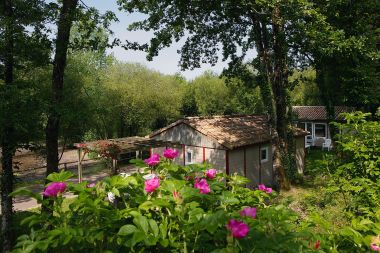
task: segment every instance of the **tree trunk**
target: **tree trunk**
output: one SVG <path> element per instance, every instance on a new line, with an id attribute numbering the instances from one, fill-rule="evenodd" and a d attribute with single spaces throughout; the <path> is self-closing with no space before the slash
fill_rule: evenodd
<path id="1" fill-rule="evenodd" d="M 63 0 L 57 27 L 57 36 L 55 44 L 56 48 L 54 62 L 52 80 L 52 95 L 46 130 L 47 167 L 46 175 L 58 171 L 58 147 L 59 127 L 61 115 L 60 110 L 60 105 L 62 101 L 64 72 L 66 65 L 68 47 L 70 36 L 70 32 L 72 25 L 76 8 L 79 0 Z"/>
<path id="2" fill-rule="evenodd" d="M 12 234 L 11 230 L 12 220 L 12 212 L 13 206 L 12 199 L 9 195 L 13 190 L 13 168 L 12 164 L 13 160 L 13 156 L 15 151 L 14 126 L 11 114 L 12 112 L 7 105 L 4 117 L 6 119 L 1 141 L 2 153 L 2 158 L 1 165 L 2 163 L 1 184 L 1 214 L 2 212 L 1 227 L 2 252 L 7 252 L 11 250 L 12 244 Z M 5 29 L 4 33 L 5 39 L 5 48 L 6 50 L 4 60 L 5 67 L 4 72 L 4 77 L 5 85 L 9 86 L 13 84 L 13 77 L 14 61 L 13 52 L 14 48 L 13 31 L 13 9 L 11 0 L 5 0 L 3 4 L 5 20 Z M 11 98 L 11 94 L 7 93 L 5 101 L 10 101 Z"/>
<path id="3" fill-rule="evenodd" d="M 276 129 L 278 134 L 274 140 L 273 164 L 278 177 L 279 189 L 289 189 L 289 182 L 287 178 L 283 164 L 283 159 L 286 154 L 286 132 L 287 127 L 286 116 L 286 89 L 287 79 L 286 52 L 283 47 L 284 39 L 278 36 L 283 33 L 283 26 L 280 14 L 279 9 L 275 8 L 273 12 L 273 23 L 272 27 L 274 35 L 273 47 L 274 59 L 272 60 L 269 54 L 270 50 L 270 45 L 267 27 L 265 23 L 260 21 L 260 19 L 257 15 L 253 15 L 252 17 L 254 28 L 256 49 L 258 53 L 259 62 L 257 67 L 259 71 L 259 82 L 262 98 L 265 103 L 266 108 L 270 117 L 269 123 Z"/>
<path id="4" fill-rule="evenodd" d="M 276 117 L 276 128 L 278 135 L 275 141 L 274 160 L 274 166 L 279 174 L 280 188 L 285 189 L 289 189 L 290 187 L 289 181 L 286 175 L 284 165 L 284 161 L 288 156 L 287 126 L 288 126 L 287 108 L 288 104 L 287 97 L 288 76 L 287 61 L 287 50 L 286 43 L 283 20 L 281 16 L 280 9 L 278 5 L 273 8 L 272 15 L 273 47 L 274 61 L 274 65 L 272 86 L 273 94 L 275 99 Z"/>

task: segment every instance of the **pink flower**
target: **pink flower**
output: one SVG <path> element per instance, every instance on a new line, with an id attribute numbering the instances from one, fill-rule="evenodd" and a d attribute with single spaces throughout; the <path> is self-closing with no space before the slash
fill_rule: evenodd
<path id="1" fill-rule="evenodd" d="M 144 160 L 145 163 L 150 166 L 154 166 L 160 162 L 160 155 L 158 154 L 152 154 L 150 158 Z"/>
<path id="2" fill-rule="evenodd" d="M 67 186 L 66 183 L 62 182 L 54 182 L 52 183 L 46 187 L 43 193 L 44 196 L 49 197 L 55 197 L 60 193 L 64 192 Z"/>
<path id="3" fill-rule="evenodd" d="M 179 198 L 179 193 L 177 191 L 173 191 L 173 198 L 176 198 L 174 199 Z"/>
<path id="4" fill-rule="evenodd" d="M 273 188 L 267 187 L 263 184 L 259 184 L 261 185 L 258 185 L 258 190 L 263 191 L 264 191 L 269 194 L 272 193 L 273 190 L 271 189 Z"/>
<path id="5" fill-rule="evenodd" d="M 164 150 L 163 154 L 165 158 L 169 159 L 173 159 L 177 157 L 179 155 L 179 151 L 177 150 L 175 150 L 170 148 L 165 150 Z"/>
<path id="6" fill-rule="evenodd" d="M 210 179 L 216 178 L 215 177 L 217 173 L 217 170 L 215 169 L 210 169 L 206 171 L 206 176 Z"/>
<path id="7" fill-rule="evenodd" d="M 228 222 L 227 227 L 231 232 L 232 236 L 238 239 L 244 238 L 248 233 L 249 231 L 249 226 L 243 222 L 232 219 Z"/>
<path id="8" fill-rule="evenodd" d="M 157 178 L 151 178 L 153 179 L 146 180 L 145 183 L 145 191 L 148 193 L 150 193 L 156 190 L 160 185 L 160 180 Z"/>
<path id="9" fill-rule="evenodd" d="M 97 184 L 94 182 L 87 184 L 87 188 L 91 188 L 95 186 Z"/>
<path id="10" fill-rule="evenodd" d="M 245 216 L 252 217 L 254 220 L 256 217 L 256 208 L 252 207 L 247 207 L 243 209 L 240 213 L 241 216 Z"/>
<path id="11" fill-rule="evenodd" d="M 258 184 L 258 189 L 262 191 L 265 191 L 266 190 L 266 186 L 262 184 L 260 184 L 259 186 Z"/>
<path id="12" fill-rule="evenodd" d="M 194 185 L 195 188 L 199 189 L 201 194 L 208 194 L 210 192 L 210 188 L 208 184 L 206 179 L 201 179 L 200 182 L 198 178 L 196 178 Z"/>
<path id="13" fill-rule="evenodd" d="M 371 243 L 370 246 L 373 251 L 379 252 L 380 251 L 380 247 L 377 245 L 373 243 Z"/>
<path id="14" fill-rule="evenodd" d="M 272 188 L 269 188 L 269 187 L 265 189 L 265 192 L 269 194 L 272 193 L 273 189 L 272 191 Z"/>

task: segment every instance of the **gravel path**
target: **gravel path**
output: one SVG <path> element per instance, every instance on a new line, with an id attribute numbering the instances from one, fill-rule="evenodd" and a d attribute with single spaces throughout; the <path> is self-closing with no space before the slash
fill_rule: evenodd
<path id="1" fill-rule="evenodd" d="M 13 199 L 13 204 L 15 212 L 16 211 L 24 211 L 32 208 L 36 208 L 40 206 L 35 199 L 28 197 L 22 196 L 18 196 Z M 83 181 L 95 182 L 100 180 L 108 176 L 109 176 L 109 174 L 105 172 L 101 172 L 101 173 L 94 175 L 83 176 Z M 31 186 L 27 188 L 33 191 L 33 192 L 42 193 L 44 189 L 44 186 L 40 184 L 36 184 Z M 74 197 L 74 195 L 70 194 L 66 194 L 63 196 L 70 198 L 70 197 Z M 76 182 L 77 182 L 77 179 L 71 179 L 67 181 Z"/>
<path id="2" fill-rule="evenodd" d="M 13 206 L 15 211 L 24 211 L 33 208 L 39 207 L 39 205 L 35 199 L 29 197 L 23 196 L 18 196 L 13 199 Z M 94 182 L 101 180 L 109 175 L 107 170 L 100 171 L 92 173 L 89 170 L 86 175 L 86 170 L 84 170 L 83 181 Z M 44 189 L 44 184 L 33 184 L 26 187 L 26 188 L 31 190 L 36 193 L 42 193 Z M 136 172 L 138 169 L 132 165 L 124 166 L 119 168 L 119 172 L 123 172 L 132 173 Z M 33 180 L 43 180 L 43 175 L 34 175 Z M 78 182 L 77 178 L 73 178 L 67 181 Z M 69 194 L 65 194 L 64 196 L 69 198 L 75 195 Z M 76 168 L 69 169 L 76 175 Z M 30 181 L 21 176 L 22 180 Z"/>

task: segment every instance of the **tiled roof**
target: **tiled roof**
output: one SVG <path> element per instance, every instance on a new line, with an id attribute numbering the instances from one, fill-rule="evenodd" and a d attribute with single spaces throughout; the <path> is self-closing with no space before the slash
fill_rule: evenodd
<path id="1" fill-rule="evenodd" d="M 220 144 L 230 149 L 248 145 L 270 141 L 272 138 L 268 122 L 268 117 L 263 115 L 242 115 L 237 116 L 222 116 L 200 117 L 191 117 L 185 118 L 174 123 L 151 134 L 150 137 L 155 136 L 175 126 L 183 123 L 188 125 L 203 134 L 215 140 Z M 294 133 L 297 135 L 306 135 L 307 133 L 301 130 L 301 131 Z"/>
<path id="2" fill-rule="evenodd" d="M 293 106 L 292 109 L 298 119 L 303 120 L 327 120 L 327 115 L 325 106 Z M 345 119 L 339 114 L 346 112 L 350 112 L 354 111 L 354 108 L 350 107 L 342 106 L 336 106 L 334 107 L 335 113 L 335 120 L 341 120 Z"/>

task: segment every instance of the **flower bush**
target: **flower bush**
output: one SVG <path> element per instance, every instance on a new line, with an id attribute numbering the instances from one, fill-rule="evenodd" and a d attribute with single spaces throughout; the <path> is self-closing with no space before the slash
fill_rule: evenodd
<path id="1" fill-rule="evenodd" d="M 67 181 L 73 174 L 63 171 L 49 175 L 47 179 L 53 182 L 46 188 L 59 189 L 53 191 L 53 198 L 43 199 L 40 194 L 35 194 L 24 189 L 17 190 L 13 195 L 21 194 L 35 197 L 39 203 L 50 205 L 53 214 L 43 212 L 26 218 L 22 223 L 30 225 L 30 233 L 19 236 L 13 252 L 215 252 L 317 252 L 330 252 L 336 241 L 341 241 L 351 250 L 360 245 L 361 249 L 369 250 L 377 245 L 371 238 L 379 233 L 374 230 L 376 223 L 365 225 L 372 227 L 366 231 L 368 238 L 364 236 L 356 242 L 343 233 L 332 236 L 322 230 L 317 234 L 315 228 L 324 223 L 316 218 L 308 223 L 302 223 L 295 213 L 284 206 L 271 206 L 269 200 L 277 194 L 265 186 L 260 186 L 261 190 L 250 190 L 244 186 L 249 180 L 239 175 L 228 175 L 214 171 L 210 172 L 210 167 L 206 164 L 183 166 L 176 165 L 169 159 L 160 159 L 153 167 L 149 167 L 142 161 L 135 162 L 145 167 L 145 173 L 138 173 L 125 177 L 119 175 L 107 178 L 94 184 L 87 182 L 76 184 Z M 63 191 L 70 192 L 76 196 L 67 208 L 63 208 Z M 357 228 L 358 234 L 363 233 Z"/>

